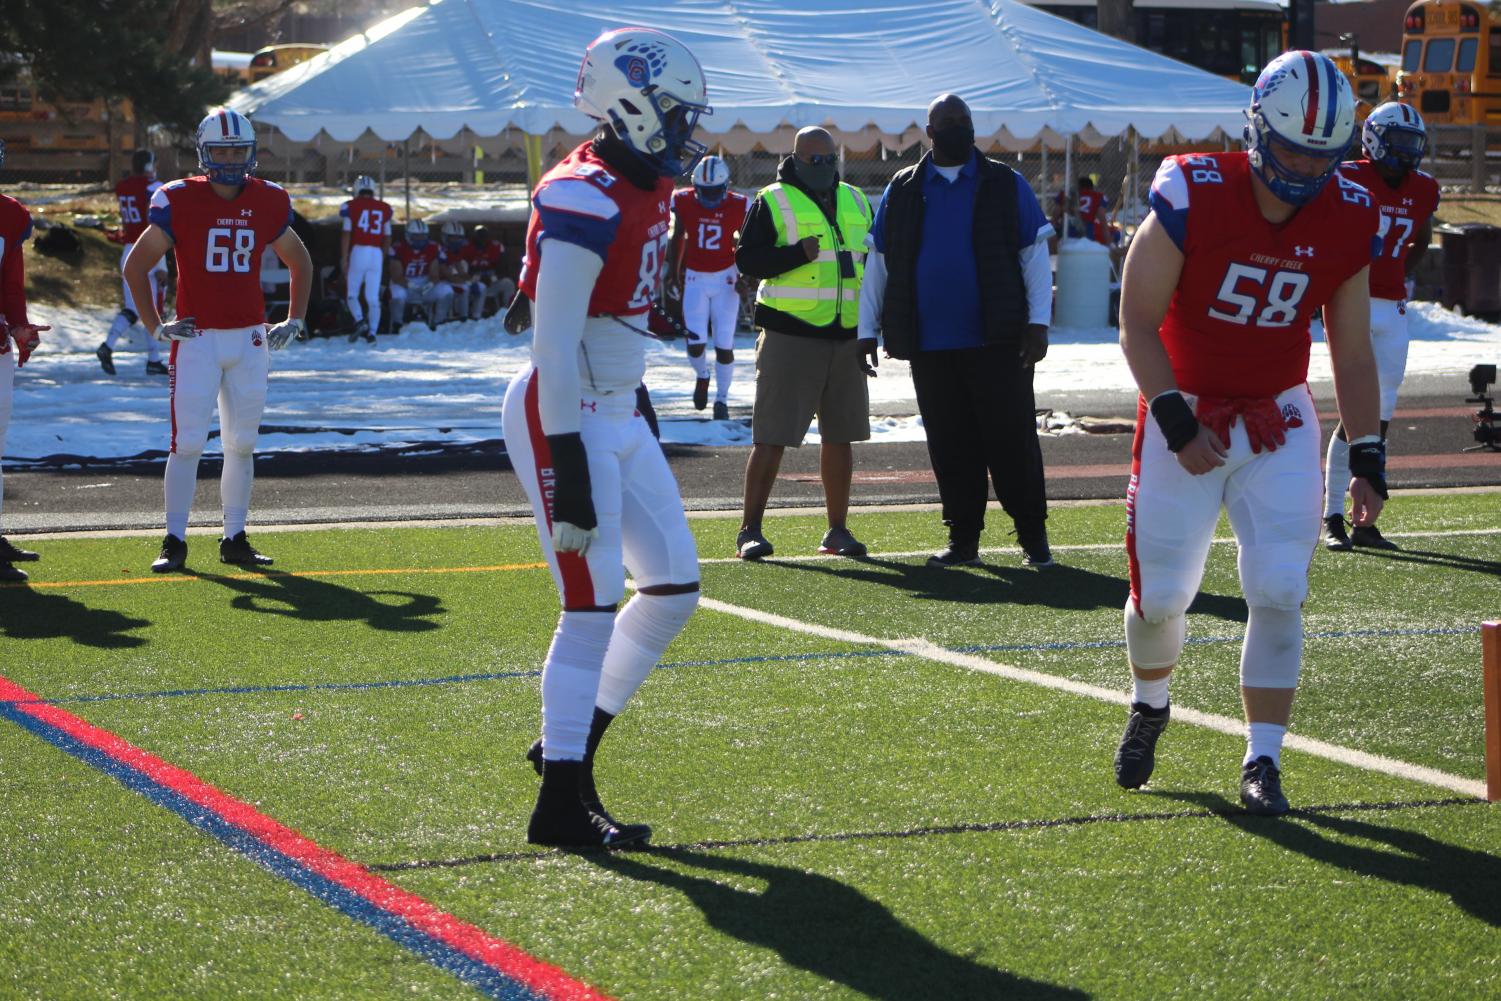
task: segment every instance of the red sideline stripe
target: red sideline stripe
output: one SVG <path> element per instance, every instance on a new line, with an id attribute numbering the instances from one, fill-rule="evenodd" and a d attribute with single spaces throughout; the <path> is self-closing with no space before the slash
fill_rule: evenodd
<path id="1" fill-rule="evenodd" d="M 550 531 L 553 525 L 552 508 L 542 470 L 552 466 L 550 449 L 543 431 L 539 405 L 539 377 L 534 369 L 527 381 L 525 400 L 525 411 L 539 493 L 543 503 L 543 515 Z M 564 609 L 590 607 L 597 605 L 594 586 L 586 558 L 575 552 L 555 553 L 563 583 L 563 605 Z"/>
<path id="2" fill-rule="evenodd" d="M 1317 117 L 1319 108 L 1320 88 L 1318 67 L 1311 52 L 1305 52 L 1304 57 L 1309 86 L 1303 131 L 1305 135 L 1312 135 L 1316 127 Z"/>
<path id="3" fill-rule="evenodd" d="M 1126 519 L 1127 525 L 1126 540 L 1131 600 L 1138 615 L 1142 614 L 1140 603 L 1140 569 L 1135 546 L 1136 505 L 1146 424 L 1149 408 L 1144 397 L 1139 396 L 1135 431 L 1132 452 L 1132 463 L 1126 501 Z"/>
<path id="4" fill-rule="evenodd" d="M 60 730 L 76 740 L 134 769 L 208 810 L 272 848 L 455 949 L 542 994 L 557 1001 L 609 1001 L 608 996 L 478 928 L 441 911 L 426 900 L 387 881 L 355 863 L 325 848 L 193 775 L 60 708 L 40 702 L 38 696 L 0 676 L 0 700 L 17 702 L 17 709 Z"/>

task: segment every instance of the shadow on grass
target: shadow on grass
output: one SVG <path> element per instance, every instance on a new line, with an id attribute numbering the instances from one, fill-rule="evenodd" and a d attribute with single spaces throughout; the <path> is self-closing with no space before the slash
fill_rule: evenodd
<path id="1" fill-rule="evenodd" d="M 1437 840 L 1425 834 L 1325 812 L 1294 813 L 1282 818 L 1255 817 L 1219 794 L 1170 792 L 1157 795 L 1199 805 L 1237 829 L 1267 840 L 1287 850 L 1357 875 L 1446 895 L 1464 912 L 1494 927 L 1501 927 L 1501 858 Z"/>
<path id="2" fill-rule="evenodd" d="M 1063 610 L 1124 609 L 1130 590 L 1128 579 L 1061 564 L 1041 569 L 987 565 L 971 570 L 931 568 L 924 564 L 871 557 L 856 560 L 832 562 L 767 562 L 782 568 L 900 589 L 918 600 L 939 601 L 973 605 L 1002 604 L 1045 607 Z M 1247 606 L 1242 598 L 1199 592 L 1189 611 L 1243 624 L 1247 619 Z"/>
<path id="3" fill-rule="evenodd" d="M 130 631 L 150 627 L 151 621 L 129 616 L 115 610 L 96 608 L 49 590 L 36 590 L 22 586 L 0 590 L 0 634 L 11 640 L 71 639 L 76 644 L 104 649 L 129 649 L 145 645 L 148 641 L 145 637 L 129 635 Z"/>
<path id="4" fill-rule="evenodd" d="M 966 999 L 1084 999 L 1087 993 L 1025 978 L 986 966 L 969 957 L 945 951 L 897 919 L 883 904 L 836 880 L 799 869 L 683 849 L 660 849 L 645 853 L 588 855 L 592 863 L 625 877 L 677 890 L 698 907 L 712 928 L 749 944 L 772 950 L 787 963 L 872 998 L 905 1001 L 921 998 Z M 647 859 L 661 859 L 705 871 L 702 876 L 651 863 Z M 765 883 L 764 890 L 744 889 L 730 884 L 745 878 Z"/>
<path id="5" fill-rule="evenodd" d="M 376 630 L 398 632 L 418 632 L 438 629 L 440 624 L 428 618 L 446 612 L 437 596 L 400 591 L 365 591 L 344 587 L 324 580 L 278 571 L 266 571 L 258 577 L 244 577 L 202 573 L 196 576 L 239 593 L 231 601 L 231 607 L 239 610 L 316 622 L 362 621 Z M 381 597 L 403 599 L 400 603 L 382 602 Z"/>
<path id="6" fill-rule="evenodd" d="M 1411 549 L 1404 549 L 1388 551 L 1359 548 L 1354 551 L 1362 555 L 1392 561 L 1435 566 L 1493 576 L 1501 576 L 1501 562 L 1474 558 L 1448 553 Z"/>

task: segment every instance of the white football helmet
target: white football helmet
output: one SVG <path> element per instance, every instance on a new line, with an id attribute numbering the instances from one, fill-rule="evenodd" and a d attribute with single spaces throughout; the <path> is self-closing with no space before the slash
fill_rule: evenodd
<path id="1" fill-rule="evenodd" d="M 632 27 L 607 31 L 588 46 L 579 72 L 574 103 L 579 110 L 610 125 L 614 133 L 660 175 L 672 177 L 690 171 L 707 150 L 691 138 L 700 115 L 710 114 L 703 71 L 690 51 L 672 36 L 653 29 Z"/>
<path id="2" fill-rule="evenodd" d="M 1264 68 L 1253 89 L 1245 134 L 1251 167 L 1276 197 L 1289 204 L 1300 205 L 1313 199 L 1336 171 L 1354 137 L 1355 103 L 1349 82 L 1329 58 L 1315 51 L 1295 50 L 1281 54 Z M 1296 156 L 1305 169 L 1297 170 L 1287 161 Z"/>
<path id="3" fill-rule="evenodd" d="M 1393 170 L 1405 173 L 1418 167 L 1427 151 L 1428 145 L 1425 125 L 1417 110 L 1408 105 L 1394 101 L 1384 103 L 1373 110 L 1364 123 L 1362 131 L 1362 145 L 1365 153 L 1370 160 Z"/>
<path id="4" fill-rule="evenodd" d="M 714 155 L 707 155 L 701 159 L 692 171 L 692 180 L 699 202 L 706 208 L 715 208 L 722 202 L 727 192 L 730 179 L 730 173 L 727 165 L 721 157 Z"/>
<path id="5" fill-rule="evenodd" d="M 466 240 L 463 225 L 455 219 L 443 223 L 441 230 L 441 236 L 445 245 L 451 247 L 462 245 Z"/>
<path id="6" fill-rule="evenodd" d="M 371 197 L 375 197 L 378 189 L 375 180 L 368 175 L 361 175 L 357 177 L 353 186 L 353 193 L 357 196 L 368 194 Z"/>
<path id="7" fill-rule="evenodd" d="M 405 238 L 408 244 L 415 248 L 425 245 L 429 237 L 429 228 L 427 222 L 422 219 L 418 218 L 407 222 L 405 226 Z"/>
<path id="8" fill-rule="evenodd" d="M 210 112 L 201 122 L 195 135 L 201 168 L 211 182 L 229 185 L 241 185 L 255 168 L 257 145 L 253 127 L 249 119 L 237 112 L 226 108 L 220 108 Z M 228 161 L 215 159 L 214 150 L 246 149 L 243 160 Z"/>

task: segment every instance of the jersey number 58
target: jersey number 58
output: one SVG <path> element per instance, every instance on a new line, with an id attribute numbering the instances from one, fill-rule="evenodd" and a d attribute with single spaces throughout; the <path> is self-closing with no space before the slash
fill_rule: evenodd
<path id="1" fill-rule="evenodd" d="M 1298 305 L 1310 284 L 1310 276 L 1300 272 L 1280 270 L 1270 272 L 1266 269 L 1231 262 L 1219 290 L 1216 302 L 1233 307 L 1234 313 L 1210 307 L 1208 313 L 1212 318 L 1243 325 L 1251 324 L 1253 314 L 1255 325 L 1262 327 L 1286 327 L 1296 318 Z M 1243 285 L 1249 285 L 1249 291 L 1239 291 Z"/>

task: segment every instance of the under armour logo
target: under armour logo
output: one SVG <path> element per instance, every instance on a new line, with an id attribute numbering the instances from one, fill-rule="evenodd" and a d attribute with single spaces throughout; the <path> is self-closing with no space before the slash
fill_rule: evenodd
<path id="1" fill-rule="evenodd" d="M 1300 257 L 1314 257 L 1314 247 L 1310 245 L 1311 246 L 1295 246 L 1295 256 Z"/>
<path id="2" fill-rule="evenodd" d="M 1401 203 L 1405 206 L 1410 206 L 1414 204 L 1414 198 L 1403 198 Z"/>
<path id="3" fill-rule="evenodd" d="M 253 215 L 253 210 L 251 209 L 245 208 L 240 210 L 240 215 L 243 217 L 249 217 Z"/>
<path id="4" fill-rule="evenodd" d="M 597 411 L 597 402 L 593 401 L 581 401 L 581 411 L 586 409 L 592 413 Z"/>

